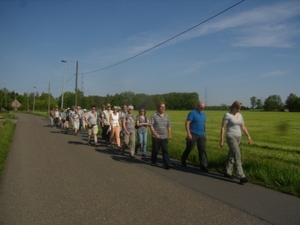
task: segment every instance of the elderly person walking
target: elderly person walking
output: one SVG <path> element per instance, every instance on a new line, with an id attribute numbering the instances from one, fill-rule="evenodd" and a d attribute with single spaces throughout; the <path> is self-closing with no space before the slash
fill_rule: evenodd
<path id="1" fill-rule="evenodd" d="M 87 124 L 88 128 L 88 145 L 91 145 L 91 135 L 93 134 L 95 145 L 95 147 L 99 146 L 98 142 L 97 141 L 98 127 L 97 122 L 98 116 L 96 110 L 96 106 L 94 105 L 91 106 L 91 111 L 87 113 L 84 119 Z"/>
<path id="2" fill-rule="evenodd" d="M 224 135 L 226 129 L 226 139 L 229 150 L 227 158 L 225 171 L 224 176 L 228 178 L 233 179 L 232 172 L 233 174 L 233 167 L 235 166 L 237 173 L 239 179 L 241 184 L 248 182 L 248 180 L 245 175 L 242 166 L 240 147 L 242 138 L 242 131 L 245 133 L 248 139 L 249 145 L 252 141 L 250 136 L 244 123 L 243 117 L 240 112 L 242 105 L 242 103 L 238 101 L 234 101 L 230 108 L 230 111 L 225 114 L 223 118 L 222 123 L 220 135 L 220 146 L 223 147 L 224 145 Z"/>
<path id="3" fill-rule="evenodd" d="M 206 115 L 204 112 L 205 105 L 203 101 L 199 101 L 197 105 L 196 109 L 193 110 L 189 112 L 186 120 L 185 125 L 187 135 L 186 140 L 186 147 L 181 157 L 182 165 L 183 166 L 187 166 L 186 161 L 191 151 L 192 151 L 197 143 L 199 161 L 200 163 L 200 167 L 201 171 L 205 172 L 209 172 L 208 167 L 207 157 L 206 150 L 206 132 L 205 127 L 206 119 Z"/>
<path id="4" fill-rule="evenodd" d="M 123 128 L 125 132 L 124 140 L 122 148 L 122 153 L 124 156 L 125 149 L 128 148 L 130 149 L 130 157 L 134 158 L 135 148 L 135 119 L 133 113 L 133 109 L 135 108 L 131 105 L 129 105 L 127 114 L 123 120 Z"/>
<path id="5" fill-rule="evenodd" d="M 171 139 L 172 137 L 170 120 L 167 114 L 165 114 L 165 103 L 160 102 L 158 106 L 158 110 L 151 116 L 150 123 L 150 127 L 152 134 L 152 144 L 151 165 L 153 166 L 157 166 L 156 162 L 159 149 L 161 148 L 162 150 L 163 161 L 167 170 L 173 167 L 172 163 L 171 165 L 168 149 L 168 139 Z"/>

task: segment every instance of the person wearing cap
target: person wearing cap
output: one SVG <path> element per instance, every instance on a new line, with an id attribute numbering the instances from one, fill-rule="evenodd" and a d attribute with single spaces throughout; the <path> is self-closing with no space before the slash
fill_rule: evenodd
<path id="1" fill-rule="evenodd" d="M 222 123 L 220 135 L 220 146 L 223 147 L 224 145 L 224 135 L 226 129 L 226 141 L 229 148 L 226 164 L 224 176 L 228 178 L 233 179 L 232 172 L 233 174 L 233 167 L 235 167 L 237 171 L 237 174 L 241 184 L 248 182 L 248 180 L 245 175 L 243 169 L 242 165 L 240 148 L 242 137 L 242 130 L 248 138 L 248 144 L 252 143 L 252 140 L 246 127 L 244 123 L 243 117 L 240 111 L 243 104 L 239 101 L 234 101 L 230 108 L 230 111 L 225 114 L 223 118 Z"/>
<path id="2" fill-rule="evenodd" d="M 125 118 L 123 118 L 123 128 L 125 132 L 124 136 L 124 140 L 122 148 L 122 154 L 124 155 L 126 147 L 130 149 L 130 157 L 134 158 L 135 150 L 135 118 L 133 114 L 134 107 L 131 105 L 128 106 L 128 111 Z"/>
<path id="3" fill-rule="evenodd" d="M 98 127 L 97 122 L 98 116 L 96 110 L 96 106 L 94 105 L 91 106 L 91 111 L 87 113 L 84 119 L 87 124 L 88 128 L 88 145 L 91 145 L 91 135 L 93 134 L 95 145 L 95 147 L 99 146 L 98 142 L 97 141 Z"/>
<path id="4" fill-rule="evenodd" d="M 158 106 L 158 110 L 151 116 L 150 123 L 150 127 L 152 134 L 152 146 L 151 161 L 151 165 L 153 166 L 157 166 L 156 162 L 159 149 L 161 148 L 162 150 L 163 161 L 165 166 L 165 169 L 169 169 L 173 167 L 172 163 L 171 165 L 168 149 L 168 139 L 171 139 L 172 137 L 171 129 L 171 125 L 169 117 L 165 112 L 165 103 L 160 102 Z"/>
<path id="5" fill-rule="evenodd" d="M 207 157 L 206 150 L 206 133 L 205 129 L 206 115 L 204 112 L 205 105 L 204 102 L 200 101 L 197 103 L 197 107 L 193 110 L 189 112 L 186 120 L 185 125 L 187 135 L 186 140 L 186 147 L 181 157 L 182 164 L 185 168 L 188 156 L 195 146 L 197 143 L 199 161 L 200 163 L 200 169 L 204 172 L 209 172 L 208 167 Z"/>
<path id="6" fill-rule="evenodd" d="M 108 144 L 110 143 L 110 130 L 109 132 L 110 124 L 110 115 L 112 112 L 110 103 L 107 103 L 105 108 L 106 108 L 103 112 L 103 118 L 101 122 L 102 122 L 102 128 L 103 128 L 102 132 L 102 136 L 103 140 L 105 140 L 107 145 Z"/>

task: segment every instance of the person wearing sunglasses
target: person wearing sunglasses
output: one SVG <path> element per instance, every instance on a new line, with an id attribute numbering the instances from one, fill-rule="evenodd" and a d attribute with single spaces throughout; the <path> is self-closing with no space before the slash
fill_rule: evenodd
<path id="1" fill-rule="evenodd" d="M 239 101 L 234 101 L 230 108 L 230 111 L 225 114 L 223 118 L 222 123 L 220 135 L 220 146 L 223 147 L 224 145 L 224 135 L 226 130 L 226 141 L 229 148 L 228 156 L 227 157 L 225 171 L 224 176 L 228 178 L 233 179 L 232 172 L 233 174 L 233 167 L 235 167 L 237 171 L 237 175 L 240 180 L 241 184 L 248 182 L 248 180 L 245 175 L 243 170 L 241 158 L 241 153 L 240 148 L 242 137 L 242 130 L 248 138 L 248 144 L 252 143 L 252 140 L 246 127 L 244 123 L 243 117 L 240 111 L 243 104 Z"/>

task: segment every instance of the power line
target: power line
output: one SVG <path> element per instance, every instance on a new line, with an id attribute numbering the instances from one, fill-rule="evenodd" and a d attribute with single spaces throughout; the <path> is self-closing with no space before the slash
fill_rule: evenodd
<path id="1" fill-rule="evenodd" d="M 233 8 L 241 3 L 245 1 L 246 0 L 243 0 L 239 2 L 218 13 L 211 17 L 203 21 L 188 29 L 166 40 L 146 50 L 131 57 L 114 64 L 111 65 L 97 70 L 83 73 L 81 74 L 88 74 L 97 72 L 105 70 L 112 67 L 116 66 L 132 59 L 137 57 L 158 47 L 172 40 L 185 33 L 207 22 Z"/>

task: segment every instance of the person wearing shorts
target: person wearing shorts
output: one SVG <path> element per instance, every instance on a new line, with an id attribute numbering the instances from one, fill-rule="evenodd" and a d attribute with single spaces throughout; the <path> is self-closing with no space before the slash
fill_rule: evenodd
<path id="1" fill-rule="evenodd" d="M 94 105 L 91 106 L 91 111 L 87 113 L 84 119 L 87 125 L 88 129 L 88 145 L 91 145 L 91 138 L 92 134 L 93 134 L 95 145 L 95 147 L 99 146 L 99 145 L 97 141 L 98 127 L 97 122 L 98 116 L 96 110 L 96 106 Z"/>

